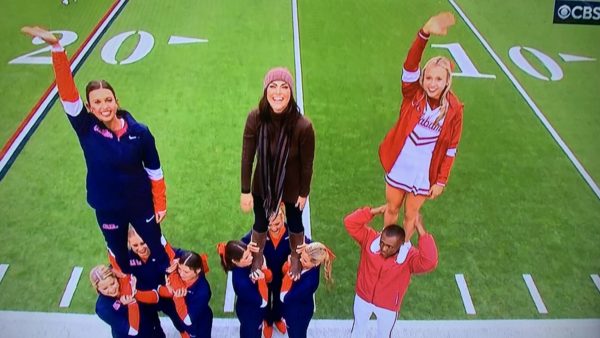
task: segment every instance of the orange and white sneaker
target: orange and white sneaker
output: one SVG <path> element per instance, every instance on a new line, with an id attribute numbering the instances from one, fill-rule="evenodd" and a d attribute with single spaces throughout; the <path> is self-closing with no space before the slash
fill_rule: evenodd
<path id="1" fill-rule="evenodd" d="M 274 322 L 274 325 L 280 333 L 285 334 L 287 331 L 287 326 L 285 321 L 286 320 L 282 318 L 281 320 L 277 321 Z"/>
<path id="2" fill-rule="evenodd" d="M 269 325 L 266 321 L 263 321 L 263 336 L 266 338 L 272 338 L 273 332 L 273 326 Z"/>

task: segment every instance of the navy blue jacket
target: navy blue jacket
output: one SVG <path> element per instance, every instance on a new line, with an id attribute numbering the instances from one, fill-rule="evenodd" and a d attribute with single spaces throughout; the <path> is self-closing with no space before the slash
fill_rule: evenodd
<path id="1" fill-rule="evenodd" d="M 252 282 L 249 276 L 251 268 L 250 266 L 245 268 L 239 268 L 237 267 L 232 270 L 232 282 L 234 290 L 237 296 L 235 307 L 236 314 L 240 322 L 240 338 L 261 338 L 261 332 L 259 328 L 264 318 L 266 307 L 261 309 L 262 299 L 258 290 L 258 285 Z"/>
<path id="2" fill-rule="evenodd" d="M 156 170 L 160 169 L 160 162 L 154 139 L 147 126 L 139 123 L 126 111 L 119 111 L 119 115 L 127 122 L 127 131 L 119 138 L 107 128 L 94 115 L 89 113 L 83 108 L 77 116 L 67 115 L 72 126 L 76 132 L 84 155 L 87 167 L 86 187 L 87 191 L 87 200 L 91 207 L 98 210 L 113 210 L 126 209 L 141 210 L 152 205 L 151 183 L 145 168 Z"/>
<path id="3" fill-rule="evenodd" d="M 98 296 L 95 310 L 98 316 L 111 327 L 112 336 L 116 338 L 127 337 L 133 337 L 128 335 L 129 328 L 128 313 L 127 306 L 122 304 L 118 299 L 100 294 Z M 137 337 L 165 337 L 164 333 L 161 328 L 158 315 L 154 306 L 138 302 L 140 315 L 140 327 Z"/>
<path id="4" fill-rule="evenodd" d="M 294 282 L 289 292 L 285 295 L 283 303 L 283 315 L 288 326 L 288 334 L 290 338 L 302 337 L 306 337 L 307 329 L 314 312 L 314 301 L 313 296 L 317 289 L 319 284 L 320 266 L 310 269 L 302 274 L 299 280 Z"/>
<path id="5" fill-rule="evenodd" d="M 187 288 L 187 292 L 185 299 L 192 325 L 186 327 L 186 331 L 190 334 L 191 337 L 211 337 L 211 333 L 213 317 L 213 313 L 209 305 L 209 302 L 211 298 L 211 291 L 210 286 L 204 274 L 201 274 L 194 284 Z"/>

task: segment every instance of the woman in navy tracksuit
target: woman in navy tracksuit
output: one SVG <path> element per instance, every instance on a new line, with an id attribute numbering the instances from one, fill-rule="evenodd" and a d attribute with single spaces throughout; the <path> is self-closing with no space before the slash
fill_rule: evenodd
<path id="1" fill-rule="evenodd" d="M 272 279 L 272 274 L 265 265 L 258 272 L 258 279 L 254 280 L 250 278 L 251 270 L 251 266 L 253 258 L 252 253 L 258 251 L 258 247 L 254 243 L 247 245 L 241 241 L 233 240 L 226 243 L 221 243 L 216 247 L 221 258 L 221 265 L 226 272 L 231 271 L 232 275 L 233 288 L 237 296 L 235 307 L 236 314 L 240 322 L 240 338 L 260 338 L 261 334 L 262 322 L 264 318 L 266 309 L 268 294 L 268 287 L 266 283 Z"/>
<path id="2" fill-rule="evenodd" d="M 213 313 L 209 305 L 211 294 L 210 286 L 205 276 L 208 271 L 207 259 L 205 255 L 201 256 L 194 252 L 180 250 L 176 250 L 178 261 L 177 272 L 181 278 L 185 286 L 185 290 L 174 290 L 168 285 L 169 292 L 171 297 L 184 297 L 191 324 L 185 324 L 180 320 L 179 325 L 184 325 L 189 337 L 195 337 L 210 338 L 211 334 L 213 318 Z M 174 309 L 175 305 L 172 300 L 169 305 Z M 165 294 L 161 291 L 161 297 Z"/>
<path id="3" fill-rule="evenodd" d="M 307 336 L 307 331 L 309 324 L 314 312 L 314 301 L 313 296 L 318 287 L 319 283 L 320 266 L 323 265 L 325 270 L 325 278 L 327 282 L 332 282 L 331 271 L 332 273 L 332 262 L 335 257 L 331 251 L 324 245 L 318 242 L 314 242 L 303 246 L 301 253 L 301 258 L 302 270 L 300 279 L 294 282 L 287 273 L 285 273 L 280 296 L 283 304 L 283 316 L 286 322 L 288 335 L 291 338 L 302 338 Z M 289 263 L 284 264 L 284 273 L 289 269 Z"/>
<path id="4" fill-rule="evenodd" d="M 120 283 L 111 269 L 104 265 L 100 265 L 93 268 L 90 273 L 90 279 L 92 286 L 98 291 L 98 297 L 95 310 L 98 316 L 111 327 L 111 333 L 114 338 L 129 337 L 135 336 L 139 337 L 164 338 L 165 335 L 160 325 L 160 321 L 156 309 L 152 304 L 158 303 L 158 294 L 154 291 L 136 291 L 133 297 L 130 292 L 127 296 L 122 292 Z M 136 314 L 133 318 L 129 312 L 133 310 L 130 305 L 137 301 Z"/>
<path id="5" fill-rule="evenodd" d="M 283 265 L 287 260 L 287 258 L 290 254 L 289 237 L 285 222 L 286 218 L 286 213 L 285 204 L 281 203 L 278 216 L 269 223 L 267 238 L 263 253 L 266 260 L 267 267 L 272 271 L 273 279 L 269 285 L 268 303 L 263 324 L 263 335 L 267 338 L 271 338 L 274 324 L 282 334 L 286 334 L 286 326 L 282 319 L 280 295 L 281 284 L 283 276 L 282 269 Z M 246 244 L 250 243 L 251 237 L 250 232 L 241 239 Z"/>
<path id="6" fill-rule="evenodd" d="M 137 122 L 129 112 L 120 109 L 115 93 L 110 84 L 103 80 L 89 82 L 86 87 L 86 103 L 84 104 L 75 86 L 66 54 L 56 37 L 49 32 L 38 27 L 24 27 L 22 31 L 32 36 L 40 38 L 52 46 L 52 61 L 61 102 L 72 126 L 76 133 L 85 158 L 87 170 L 86 186 L 88 203 L 95 209 L 96 217 L 109 249 L 115 257 L 120 267 L 128 274 L 128 256 L 127 241 L 128 223 L 132 225 L 156 255 L 157 259 L 165 269 L 170 265 L 161 241 L 161 232 L 159 224 L 166 215 L 166 190 L 162 171 L 154 139 L 147 126 Z"/>

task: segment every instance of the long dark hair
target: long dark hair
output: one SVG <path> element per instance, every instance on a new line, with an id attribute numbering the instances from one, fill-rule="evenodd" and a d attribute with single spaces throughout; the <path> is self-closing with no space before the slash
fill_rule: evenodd
<path id="1" fill-rule="evenodd" d="M 220 262 L 225 272 L 229 271 L 236 267 L 236 266 L 233 260 L 240 261 L 243 257 L 244 253 L 247 248 L 247 244 L 241 241 L 237 240 L 231 240 L 226 243 L 219 243 L 217 246 L 217 250 L 220 256 Z"/>
<path id="2" fill-rule="evenodd" d="M 179 260 L 179 264 L 186 266 L 195 271 L 198 271 L 205 272 L 203 267 L 202 260 L 201 256 L 194 252 L 190 251 L 184 251 Z"/>
<path id="3" fill-rule="evenodd" d="M 86 86 L 86 99 L 89 105 L 90 102 L 89 97 L 90 92 L 94 90 L 101 89 L 106 89 L 110 90 L 116 100 L 118 99 L 117 98 L 116 94 L 112 85 L 105 80 L 91 80 Z M 122 117 L 127 113 L 126 110 L 121 109 L 121 107 L 119 107 L 116 112 L 117 117 L 121 118 Z M 103 125 L 104 124 L 99 125 L 102 127 Z"/>
<path id="4" fill-rule="evenodd" d="M 300 110 L 295 100 L 292 90 L 290 88 L 290 99 L 288 104 L 285 110 L 280 114 L 283 114 L 285 121 L 284 123 L 288 137 L 291 137 L 297 121 L 301 116 Z M 260 123 L 271 123 L 271 113 L 274 113 L 271 106 L 268 101 L 267 96 L 267 88 L 266 87 L 263 92 L 263 95 L 260 100 L 258 108 L 259 110 L 259 119 Z"/>

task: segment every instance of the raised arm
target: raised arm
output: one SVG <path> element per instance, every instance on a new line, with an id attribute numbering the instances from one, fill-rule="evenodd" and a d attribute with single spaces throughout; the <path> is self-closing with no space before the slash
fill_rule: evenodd
<path id="1" fill-rule="evenodd" d="M 408 54 L 403 66 L 402 81 L 402 93 L 404 97 L 412 97 L 420 86 L 418 82 L 420 75 L 419 65 L 425 48 L 430 35 L 435 35 L 442 36 L 447 34 L 447 31 L 450 26 L 454 25 L 455 21 L 454 16 L 449 12 L 444 12 L 430 18 L 419 31 L 409 50 Z"/>
<path id="2" fill-rule="evenodd" d="M 60 44 L 58 39 L 50 32 L 37 26 L 33 27 L 25 26 L 20 30 L 24 33 L 32 37 L 36 37 L 41 39 L 52 46 L 52 63 L 61 102 L 64 110 L 69 117 L 70 121 L 77 133 L 81 133 L 87 130 L 87 126 L 91 119 L 87 114 L 81 114 L 84 109 L 83 103 L 75 85 L 69 62 L 65 50 Z"/>
<path id="3" fill-rule="evenodd" d="M 350 236 L 362 246 L 365 245 L 367 239 L 370 232 L 376 232 L 371 228 L 368 225 L 373 218 L 378 212 L 379 208 L 373 209 L 369 207 L 364 207 L 356 210 L 344 218 L 344 224 L 347 231 Z"/>
<path id="4" fill-rule="evenodd" d="M 426 231 L 423 224 L 420 214 L 415 222 L 415 226 L 419 235 L 417 254 L 411 257 L 409 263 L 411 273 L 424 273 L 432 271 L 436 268 L 438 261 L 438 251 L 433 236 Z"/>

